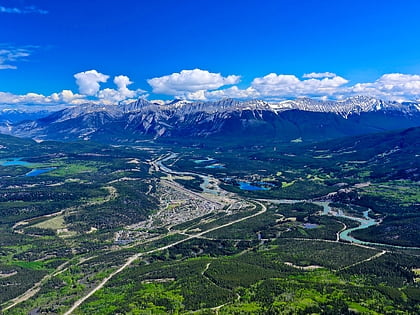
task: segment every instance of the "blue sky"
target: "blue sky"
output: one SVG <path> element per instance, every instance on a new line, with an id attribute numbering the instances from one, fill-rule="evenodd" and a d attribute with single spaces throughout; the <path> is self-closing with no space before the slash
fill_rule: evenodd
<path id="1" fill-rule="evenodd" d="M 341 98 L 357 94 L 364 94 L 393 99 L 420 99 L 420 24 L 418 20 L 420 1 L 412 0 L 397 1 L 303 0 L 171 0 L 114 0 L 76 0 L 68 1 L 46 0 L 0 0 L 0 104 L 43 103 L 47 104 L 66 103 L 75 104 L 90 100 L 114 103 L 140 97 L 152 99 L 170 99 L 176 97 L 191 99 L 214 99 L 226 97 L 271 99 L 275 100 L 304 96 L 324 98 Z"/>

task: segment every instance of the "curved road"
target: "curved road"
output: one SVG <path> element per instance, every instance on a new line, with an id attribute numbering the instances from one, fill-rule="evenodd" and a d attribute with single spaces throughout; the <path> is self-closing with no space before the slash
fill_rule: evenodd
<path id="1" fill-rule="evenodd" d="M 163 246 L 146 252 L 136 254 L 127 259 L 127 260 L 123 265 L 101 281 L 96 287 L 84 296 L 75 302 L 73 305 L 64 315 L 69 315 L 90 297 L 103 287 L 108 281 L 121 272 L 129 266 L 136 260 L 141 257 L 148 254 L 167 249 L 184 242 L 192 239 L 197 238 L 205 234 L 228 226 L 244 221 L 262 214 L 266 212 L 267 210 L 266 206 L 260 202 L 256 202 L 261 206 L 261 210 L 258 212 L 253 214 L 230 222 L 201 232 L 190 236 L 185 239 L 174 242 L 168 245 Z"/>

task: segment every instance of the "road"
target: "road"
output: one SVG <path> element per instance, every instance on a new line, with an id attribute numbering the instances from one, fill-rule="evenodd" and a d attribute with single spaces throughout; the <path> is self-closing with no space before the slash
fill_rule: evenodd
<path id="1" fill-rule="evenodd" d="M 131 265 L 135 261 L 143 256 L 167 249 L 177 245 L 195 238 L 199 238 L 205 234 L 219 229 L 227 227 L 240 222 L 244 221 L 262 214 L 266 212 L 267 210 L 266 206 L 262 203 L 258 201 L 253 201 L 261 207 L 261 210 L 251 215 L 241 218 L 235 220 L 209 229 L 195 234 L 193 234 L 182 240 L 176 241 L 167 245 L 145 252 L 135 254 L 127 259 L 127 261 L 120 267 L 105 278 L 93 289 L 74 303 L 70 309 L 63 314 L 65 315 L 69 315 L 73 313 L 76 309 L 99 290 L 103 288 L 111 279 Z M 166 173 L 176 173 L 169 169 L 157 163 L 166 159 L 159 158 L 151 163 L 155 168 L 160 170 Z M 182 187 L 182 189 L 187 191 L 195 196 L 199 195 L 201 199 L 204 196 L 190 191 Z M 177 184 L 172 182 L 173 185 L 176 185 L 178 189 L 180 187 Z"/>
<path id="2" fill-rule="evenodd" d="M 108 195 L 103 198 L 103 199 L 95 201 L 89 201 L 85 203 L 78 206 L 74 206 L 66 208 L 60 211 L 23 220 L 16 223 L 12 228 L 14 232 L 19 233 L 17 228 L 21 226 L 24 227 L 30 223 L 35 221 L 44 219 L 51 218 L 67 213 L 71 213 L 79 208 L 91 206 L 96 205 L 100 205 L 110 201 L 118 197 L 118 193 L 116 188 L 112 186 L 104 186 L 103 188 L 108 191 Z"/>
<path id="3" fill-rule="evenodd" d="M 75 207 L 70 207 L 57 212 L 21 221 L 15 224 L 12 228 L 15 232 L 19 234 L 20 230 L 15 229 L 20 226 L 24 226 L 33 221 L 42 219 L 46 218 L 50 218 L 67 213 L 71 212 L 75 210 L 80 207 L 85 207 L 93 205 L 99 205 L 110 201 L 118 197 L 118 193 L 115 187 L 111 186 L 102 187 L 108 191 L 108 195 L 101 200 L 97 201 L 90 201 L 82 205 Z M 13 302 L 2 310 L 2 312 L 12 308 L 18 304 L 27 300 L 36 294 L 39 290 L 42 284 L 47 280 L 58 273 L 63 271 L 62 268 L 69 263 L 67 262 L 58 267 L 52 274 L 48 274 L 43 277 L 40 281 L 36 283 L 29 289 L 21 295 L 5 303 Z M 23 230 L 20 232 L 23 234 Z"/>
<path id="4" fill-rule="evenodd" d="M 387 253 L 389 251 L 384 250 L 368 258 L 358 262 L 352 264 L 344 267 L 338 270 L 342 270 L 347 269 L 352 267 L 363 263 L 366 262 L 376 259 Z"/>
<path id="5" fill-rule="evenodd" d="M 185 239 L 177 241 L 167 245 L 145 252 L 136 254 L 128 258 L 126 262 L 119 268 L 113 272 L 105 278 L 92 290 L 75 302 L 72 306 L 64 315 L 69 315 L 89 298 L 99 290 L 105 286 L 107 282 L 128 267 L 136 260 L 142 256 L 146 255 L 170 248 L 179 244 L 195 238 L 197 238 L 207 233 L 244 221 L 262 214 L 266 212 L 267 210 L 266 206 L 260 202 L 256 202 L 261 206 L 261 210 L 253 214 L 227 223 L 201 232 L 190 236 Z"/>
<path id="6" fill-rule="evenodd" d="M 145 252 L 136 254 L 127 259 L 127 260 L 123 265 L 101 281 L 96 287 L 78 300 L 71 307 L 64 315 L 69 315 L 89 298 L 106 285 L 108 281 L 127 268 L 135 261 L 143 256 L 170 248 L 184 242 L 188 241 L 192 239 L 201 237 L 210 232 L 230 226 L 237 223 L 250 219 L 266 212 L 267 210 L 266 206 L 261 202 L 254 200 L 254 202 L 260 206 L 261 210 L 253 214 L 209 229 L 189 236 L 186 238 L 158 248 Z M 176 172 L 171 170 L 162 164 L 162 162 L 174 156 L 172 155 L 159 158 L 151 163 L 154 168 L 170 175 L 173 174 L 180 174 L 181 172 Z M 377 258 L 388 252 L 384 250 L 368 258 L 351 265 L 343 268 L 348 268 Z M 337 233 L 337 240 L 311 239 L 307 239 L 313 241 L 319 241 L 335 243 L 339 243 L 339 233 Z M 175 185 L 177 189 L 181 188 L 171 180 L 165 181 L 168 185 Z M 374 248 L 360 244 L 351 244 L 351 245 L 363 247 L 371 249 L 376 249 Z M 195 196 L 200 195 L 201 199 L 204 197 L 200 194 L 194 193 L 182 187 L 182 189 L 187 191 Z M 213 308 L 218 314 L 219 309 L 226 304 Z M 209 262 L 202 273 L 203 275 L 210 265 L 210 264 Z M 186 174 L 196 175 L 197 174 L 182 172 L 182 176 Z M 340 232 L 348 228 L 343 223 L 344 227 Z"/>
<path id="7" fill-rule="evenodd" d="M 68 315 L 72 314 L 75 310 L 98 291 L 104 287 L 110 280 L 130 266 L 133 262 L 142 257 L 159 251 L 165 250 L 192 239 L 199 238 L 206 234 L 216 230 L 224 228 L 260 215 L 266 212 L 267 210 L 266 206 L 261 202 L 254 200 L 254 205 L 258 204 L 262 208 L 257 212 L 252 214 L 218 226 L 202 231 L 198 233 L 189 235 L 184 239 L 144 252 L 135 254 L 129 257 L 125 262 L 125 263 L 106 277 L 94 288 L 76 301 L 64 314 Z M 46 277 L 36 284 L 29 290 L 19 297 L 12 301 L 13 303 L 3 310 L 7 310 L 28 299 L 37 293 L 40 288 L 42 283 L 52 275 L 47 275 Z M 207 201 L 215 202 L 215 200 L 209 200 L 207 195 L 193 192 L 169 179 L 170 180 L 162 180 L 165 184 L 177 189 L 179 189 L 193 197 L 203 199 Z M 173 171 L 160 163 L 170 158 L 171 156 L 164 158 L 160 158 L 150 163 L 154 168 L 168 174 L 186 174 L 197 175 L 193 173 L 177 172 Z M 119 195 L 114 186 L 107 186 L 105 188 L 109 191 L 109 195 L 100 203 L 106 202 L 117 197 Z M 386 251 L 384 250 L 364 260 L 343 268 L 348 268 L 377 258 L 386 253 Z M 342 230 L 337 233 L 337 240 L 311 239 L 307 239 L 313 241 L 319 241 L 336 243 L 339 242 L 339 233 L 347 228 L 345 224 Z M 374 249 L 374 248 L 365 245 L 357 244 L 350 244 L 352 245 Z M 216 312 L 225 304 L 215 307 Z M 208 263 L 203 273 L 207 270 L 211 263 Z M 48 216 L 58 215 L 57 213 Z"/>
<path id="8" fill-rule="evenodd" d="M 53 274 L 48 274 L 44 276 L 41 280 L 36 283 L 29 289 L 26 292 L 12 300 L 10 301 L 13 303 L 6 307 L 2 310 L 3 312 L 12 308 L 18 304 L 27 300 L 36 294 L 40 289 L 43 282 L 49 279 L 63 270 L 63 268 L 70 262 L 66 262 L 59 266 Z"/>

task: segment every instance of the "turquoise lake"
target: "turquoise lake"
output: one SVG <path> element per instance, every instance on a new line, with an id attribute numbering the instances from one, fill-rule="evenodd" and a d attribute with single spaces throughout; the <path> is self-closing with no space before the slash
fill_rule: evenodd
<path id="1" fill-rule="evenodd" d="M 25 176 L 29 176 L 30 177 L 36 176 L 49 172 L 57 168 L 51 167 L 53 168 L 38 169 L 34 169 L 29 172 L 25 174 Z"/>
<path id="2" fill-rule="evenodd" d="M 270 190 L 270 188 L 262 186 L 258 186 L 254 184 L 252 184 L 248 182 L 240 181 L 239 183 L 238 181 L 239 187 L 241 190 L 254 191 L 263 191 Z"/>
<path id="3" fill-rule="evenodd" d="M 30 166 L 31 164 L 31 163 L 21 160 L 23 158 L 10 158 L 12 159 L 4 160 L 0 161 L 0 165 L 3 166 Z"/>

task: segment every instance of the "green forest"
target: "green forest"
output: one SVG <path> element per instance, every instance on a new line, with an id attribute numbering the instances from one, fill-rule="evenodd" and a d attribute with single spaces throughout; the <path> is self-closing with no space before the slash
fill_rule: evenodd
<path id="1" fill-rule="evenodd" d="M 200 139 L 195 142 L 178 140 L 176 144 L 157 140 L 113 146 L 84 141 L 71 143 L 47 141 L 39 142 L 0 135 L 0 301 L 2 314 L 158 314 L 420 314 L 420 165 L 418 161 L 420 127 L 408 130 L 353 137 L 319 143 L 239 143 Z"/>

